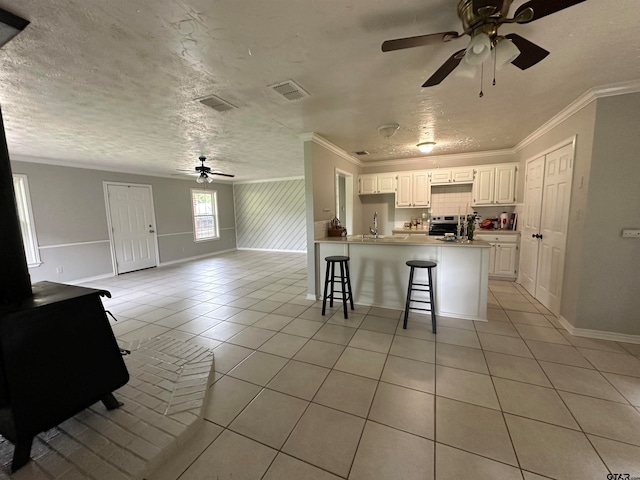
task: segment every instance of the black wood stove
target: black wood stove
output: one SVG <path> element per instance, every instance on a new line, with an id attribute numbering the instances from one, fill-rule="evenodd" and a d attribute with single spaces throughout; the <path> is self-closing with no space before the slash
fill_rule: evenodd
<path id="1" fill-rule="evenodd" d="M 129 376 L 103 307 L 101 296 L 111 297 L 108 291 L 60 284 L 51 282 L 41 282 L 31 285 L 23 246 L 14 194 L 12 177 L 2 118 L 0 110 L 0 216 L 2 223 L 0 240 L 0 434 L 16 445 L 11 469 L 16 470 L 28 462 L 34 436 L 57 425 L 100 400 L 108 410 L 121 405 L 111 393 L 128 382 Z"/>

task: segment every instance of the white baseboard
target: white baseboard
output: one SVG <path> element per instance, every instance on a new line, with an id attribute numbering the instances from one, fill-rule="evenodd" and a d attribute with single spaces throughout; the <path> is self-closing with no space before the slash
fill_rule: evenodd
<path id="1" fill-rule="evenodd" d="M 92 282 L 114 277 L 115 275 L 112 271 L 111 273 L 100 275 L 69 281 L 62 282 L 71 285 L 78 285 L 80 284 Z"/>
<path id="2" fill-rule="evenodd" d="M 242 251 L 257 251 L 266 252 L 287 253 L 305 253 L 306 255 L 307 251 L 305 250 L 294 250 L 272 249 L 251 248 L 239 247 L 238 247 L 237 250 Z"/>
<path id="3" fill-rule="evenodd" d="M 588 329 L 576 328 L 567 320 L 563 317 L 559 315 L 558 319 L 562 326 L 573 336 L 620 342 L 636 344 L 640 344 L 640 335 L 635 335 Z"/>
<path id="4" fill-rule="evenodd" d="M 307 293 L 306 298 L 308 300 L 310 300 L 317 301 L 318 299 L 315 294 L 311 294 Z"/>
<path id="5" fill-rule="evenodd" d="M 159 267 L 176 264 L 192 261 L 222 254 L 236 251 L 238 249 L 232 248 L 233 249 L 228 249 L 210 253 L 194 256 L 184 258 L 160 263 Z"/>

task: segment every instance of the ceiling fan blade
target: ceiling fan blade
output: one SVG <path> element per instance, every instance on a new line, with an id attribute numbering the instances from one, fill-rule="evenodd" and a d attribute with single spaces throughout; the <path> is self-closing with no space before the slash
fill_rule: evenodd
<path id="1" fill-rule="evenodd" d="M 465 48 L 456 52 L 421 86 L 424 87 L 428 87 L 437 85 L 443 81 L 459 64 L 464 56 Z"/>
<path id="2" fill-rule="evenodd" d="M 382 51 L 385 52 L 421 46 L 436 44 L 443 42 L 447 42 L 451 40 L 459 37 L 457 32 L 449 31 L 451 32 L 446 32 L 410 37 L 385 41 L 382 45 Z"/>
<path id="3" fill-rule="evenodd" d="M 488 17 L 500 11 L 503 3 L 502 0 L 472 0 L 473 8 L 473 12 L 477 15 L 483 17 Z"/>
<path id="4" fill-rule="evenodd" d="M 192 169 L 176 169 L 176 171 L 181 172 L 185 172 L 194 173 L 196 172 Z"/>
<path id="5" fill-rule="evenodd" d="M 531 19 L 517 23 L 529 23 L 549 15 L 583 2 L 587 0 L 555 0 L 551 1 L 547 0 L 531 0 L 521 5 L 516 11 L 513 17 L 517 17 L 520 13 L 528 8 L 533 9 L 533 16 Z"/>
<path id="6" fill-rule="evenodd" d="M 550 52 L 522 37 L 516 34 L 508 34 L 504 36 L 512 41 L 520 51 L 520 55 L 514 60 L 511 63 L 520 69 L 525 70 L 536 64 L 548 56 Z"/>
<path id="7" fill-rule="evenodd" d="M 228 174 L 221 172 L 216 171 L 212 171 L 208 173 L 210 174 L 208 175 L 215 175 L 227 177 L 231 177 L 232 178 L 236 176 L 232 174 Z"/>

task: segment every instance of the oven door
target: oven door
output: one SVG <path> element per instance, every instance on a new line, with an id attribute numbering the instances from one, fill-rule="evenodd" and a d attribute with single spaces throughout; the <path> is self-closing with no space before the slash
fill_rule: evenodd
<path id="1" fill-rule="evenodd" d="M 447 233 L 451 233 L 456 234 L 457 232 L 457 224 L 440 224 L 436 223 L 436 224 L 431 223 L 429 231 L 429 236 L 443 236 Z"/>

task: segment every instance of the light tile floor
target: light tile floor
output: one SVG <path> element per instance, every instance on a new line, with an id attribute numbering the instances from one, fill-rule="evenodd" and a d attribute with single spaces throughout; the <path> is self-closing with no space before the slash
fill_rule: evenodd
<path id="1" fill-rule="evenodd" d="M 109 289 L 114 296 L 105 306 L 121 320 L 112 327 L 122 341 L 166 334 L 215 349 L 215 380 L 206 410 L 204 428 L 152 476 L 152 480 L 231 479 L 454 479 L 605 479 L 609 473 L 626 473 L 640 477 L 640 346 L 570 336 L 550 313 L 515 283 L 490 281 L 488 322 L 469 322 L 440 319 L 436 336 L 419 316 L 413 316 L 407 330 L 402 330 L 400 311 L 358 305 L 346 321 L 338 305 L 322 317 L 320 302 L 306 300 L 306 259 L 304 255 L 244 251 L 226 254 L 194 262 L 127 274 L 91 285 Z"/>

